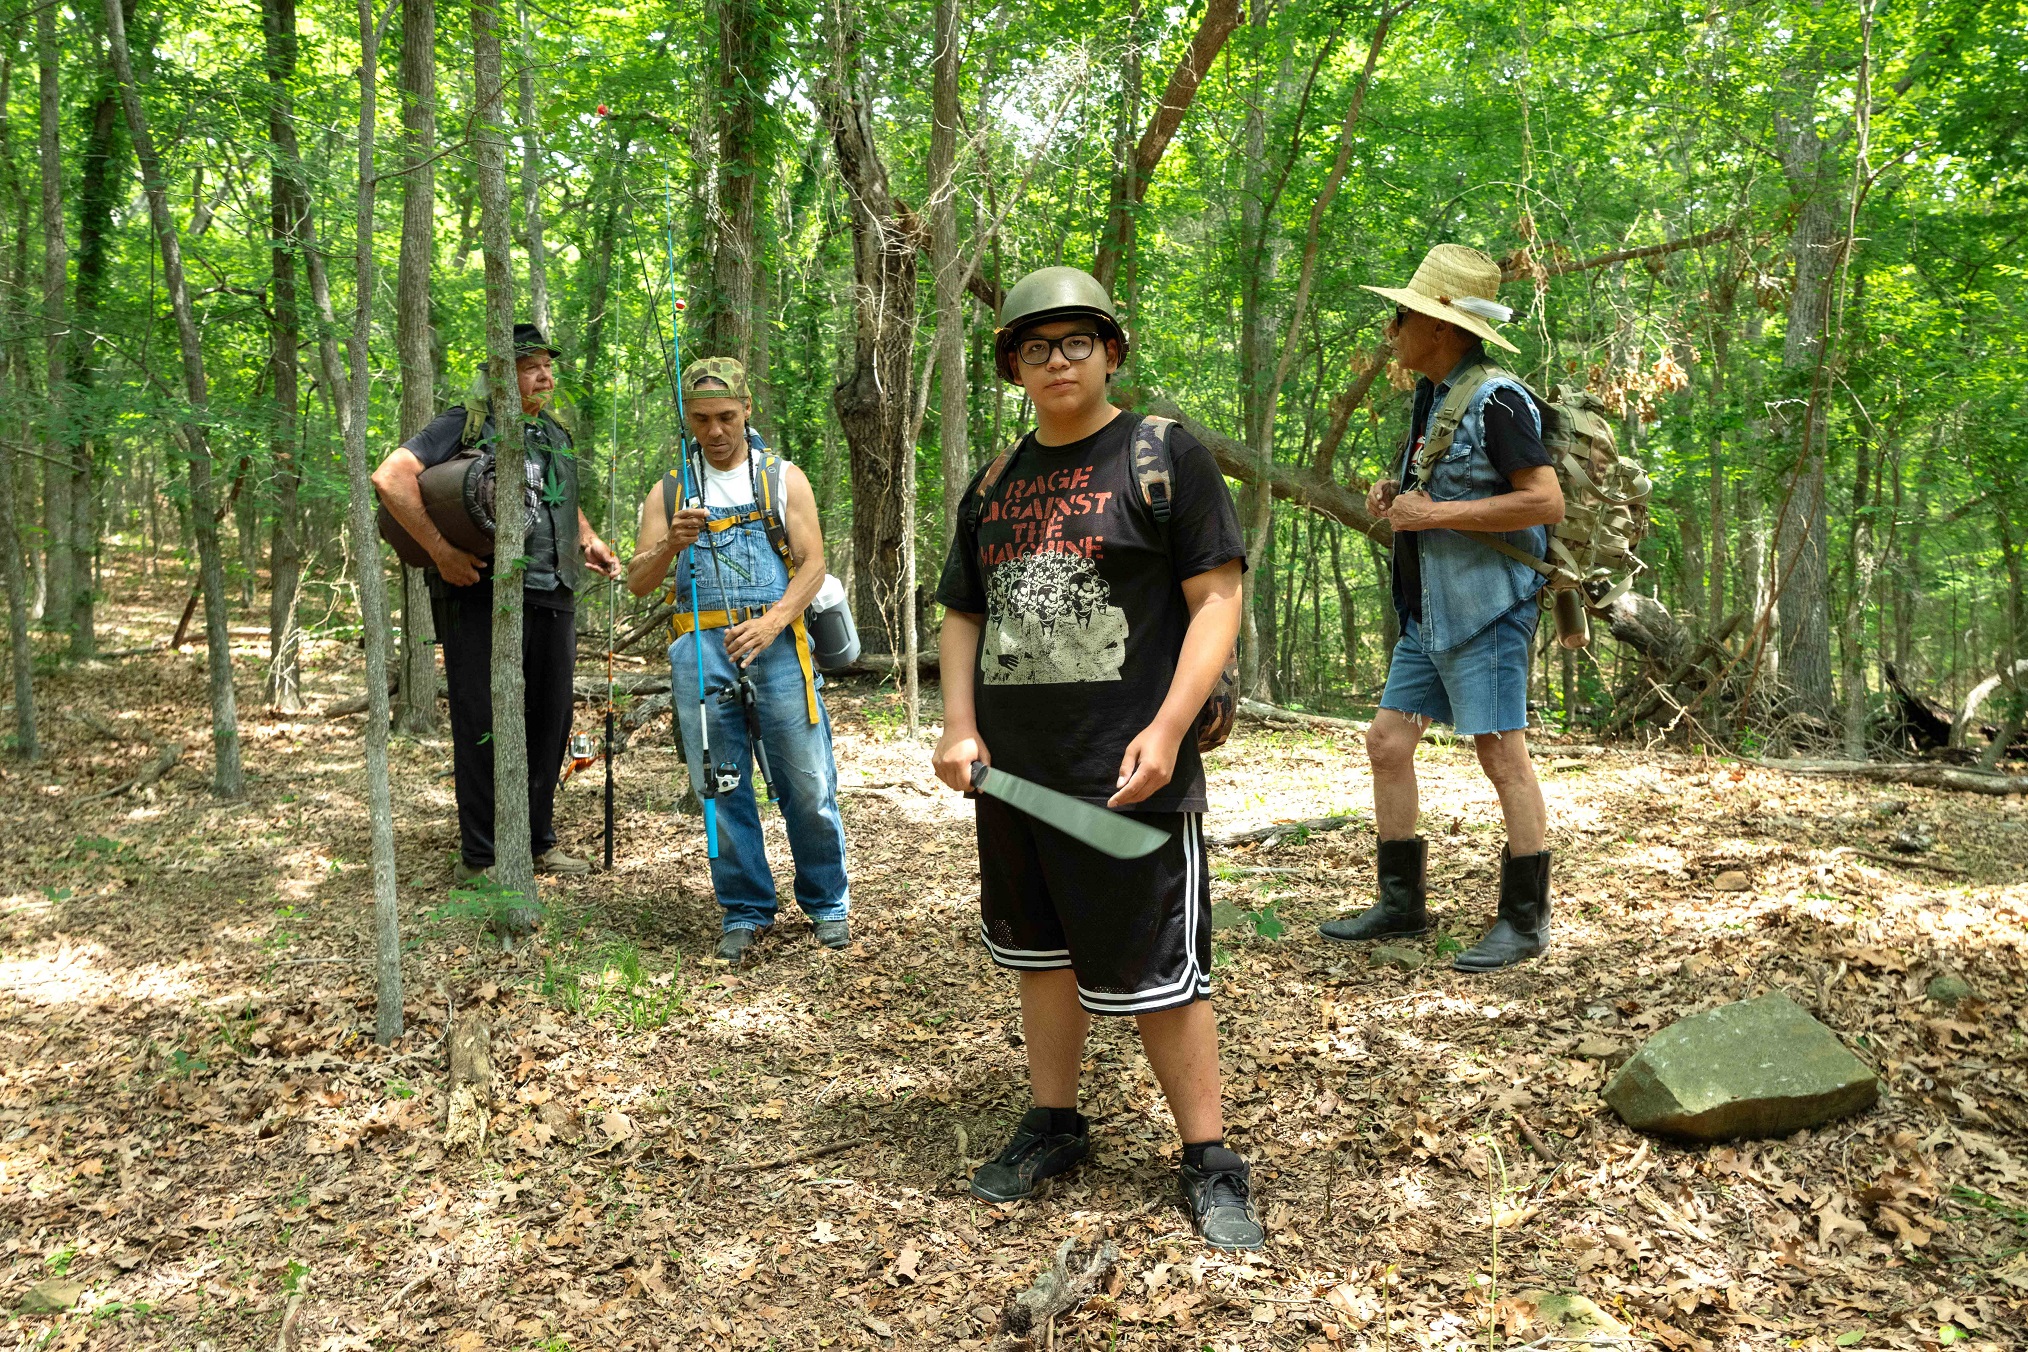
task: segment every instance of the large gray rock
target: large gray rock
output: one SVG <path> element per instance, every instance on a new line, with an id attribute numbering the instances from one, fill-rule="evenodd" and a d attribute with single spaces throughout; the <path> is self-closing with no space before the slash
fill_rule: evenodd
<path id="1" fill-rule="evenodd" d="M 1701 1142 L 1786 1135 L 1868 1108 L 1877 1100 L 1879 1084 L 1873 1073 L 1826 1028 L 1779 991 L 1688 1017 L 1655 1034 L 1629 1059 L 1605 1090 L 1605 1101 L 1628 1125 L 1638 1130 Z"/>

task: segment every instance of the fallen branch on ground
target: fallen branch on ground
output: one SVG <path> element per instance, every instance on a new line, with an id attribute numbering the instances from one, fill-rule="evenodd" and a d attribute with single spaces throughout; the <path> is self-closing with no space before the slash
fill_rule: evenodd
<path id="1" fill-rule="evenodd" d="M 1272 724 L 1291 724 L 1310 727 L 1343 729 L 1363 734 L 1367 725 L 1350 719 L 1308 713 L 1284 708 L 1256 700 L 1243 698 L 1239 702 L 1239 713 Z"/>
<path id="2" fill-rule="evenodd" d="M 720 1172 L 761 1172 L 813 1161 L 869 1143 L 871 1138 L 862 1136 L 850 1138 L 801 1151 L 766 1162 L 754 1163 L 738 1163 L 721 1166 Z"/>
<path id="3" fill-rule="evenodd" d="M 1285 822 L 1214 838 L 1209 843 L 1214 846 L 1228 846 L 1257 842 L 1268 845 L 1279 842 L 1282 838 L 1300 831 L 1308 833 L 1335 831 L 1352 823 L 1356 819 L 1350 816 L 1335 816 L 1291 822 Z"/>
<path id="4" fill-rule="evenodd" d="M 1080 1271 L 1072 1273 L 1069 1260 L 1076 1240 L 1066 1238 L 1058 1247 L 1051 1267 L 1043 1272 L 1031 1287 L 1011 1298 L 1001 1314 L 1003 1330 L 1023 1337 L 1061 1313 L 1075 1308 L 1098 1292 L 1101 1281 L 1118 1261 L 1120 1249 L 1110 1240 L 1098 1246 Z"/>
<path id="5" fill-rule="evenodd" d="M 2028 793 L 2028 777 L 1932 765 L 1862 762 L 1764 759 L 1754 762 L 1765 768 L 1796 774 L 1845 777 L 1999 796 Z"/>
<path id="6" fill-rule="evenodd" d="M 88 796 L 84 801 L 95 802 L 145 789 L 161 779 L 184 754 L 184 743 L 155 740 L 157 754 L 154 760 L 140 772 L 120 785 L 98 794 Z"/>

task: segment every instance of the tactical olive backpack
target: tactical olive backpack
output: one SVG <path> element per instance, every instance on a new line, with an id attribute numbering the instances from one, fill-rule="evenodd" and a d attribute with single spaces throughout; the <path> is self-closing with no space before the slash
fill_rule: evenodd
<path id="1" fill-rule="evenodd" d="M 1133 434 L 1130 451 L 1131 474 L 1141 498 L 1165 533 L 1171 516 L 1174 475 L 1168 441 L 1173 419 L 1143 415 Z M 1235 654 L 1229 654 L 1219 676 L 1193 724 L 1199 753 L 1215 750 L 1228 741 L 1237 713 L 1238 668 Z M 965 530 L 975 538 L 984 506 L 1009 468 L 1018 443 L 997 455 L 982 475 L 976 489 L 962 509 Z"/>
<path id="2" fill-rule="evenodd" d="M 1639 463 L 1620 456 L 1602 399 L 1577 385 L 1558 384 L 1544 401 L 1542 440 L 1556 470 L 1565 501 L 1564 519 L 1550 529 L 1547 560 L 1528 555 L 1497 535 L 1471 531 L 1459 531 L 1544 575 L 1555 602 L 1568 593 L 1585 609 L 1602 616 L 1645 568 L 1636 553 L 1649 525 L 1647 505 L 1653 486 Z M 1433 419 L 1417 460 L 1418 476 L 1425 484 L 1434 461 L 1448 448 L 1473 396 L 1496 373 L 1525 385 L 1519 378 L 1488 362 L 1477 367 L 1452 387 Z"/>

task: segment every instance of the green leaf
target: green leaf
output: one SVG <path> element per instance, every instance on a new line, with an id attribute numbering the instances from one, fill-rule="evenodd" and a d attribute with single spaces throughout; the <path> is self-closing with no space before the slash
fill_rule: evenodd
<path id="1" fill-rule="evenodd" d="M 1866 1335 L 1867 1330 L 1859 1329 L 1840 1334 L 1834 1341 L 1836 1346 L 1843 1347 L 1850 1347 L 1862 1340 Z"/>

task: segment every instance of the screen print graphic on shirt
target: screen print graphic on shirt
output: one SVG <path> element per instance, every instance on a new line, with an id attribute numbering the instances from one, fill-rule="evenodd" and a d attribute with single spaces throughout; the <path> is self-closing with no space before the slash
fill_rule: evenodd
<path id="1" fill-rule="evenodd" d="M 1013 538 L 981 549 L 987 568 L 987 616 L 981 675 L 985 684 L 1011 685 L 1119 682 L 1129 630 L 1125 609 L 1112 604 L 1111 589 L 1093 561 L 1103 556 L 1105 512 L 1118 509 L 1114 491 L 1089 491 L 1090 465 L 1011 480 L 982 514 L 981 525 L 998 522 Z"/>

